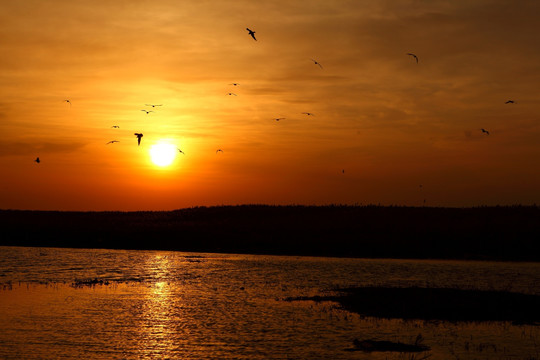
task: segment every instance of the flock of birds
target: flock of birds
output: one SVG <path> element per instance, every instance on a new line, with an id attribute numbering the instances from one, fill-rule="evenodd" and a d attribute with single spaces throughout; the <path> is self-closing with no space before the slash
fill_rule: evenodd
<path id="1" fill-rule="evenodd" d="M 136 132 L 134 135 L 137 139 L 137 145 L 140 146 L 143 135 L 143 133 Z M 248 28 L 245 28 L 250 36 L 256 41 L 255 31 Z M 413 53 L 408 53 L 405 55 L 411 56 L 418 65 L 419 59 L 417 55 Z M 322 64 L 315 59 L 311 58 L 312 62 L 321 69 L 323 69 Z M 145 104 L 153 109 L 163 106 L 163 104 Z M 481 132 L 486 135 L 490 135 L 490 132 L 484 128 L 480 128 Z M 148 115 L 150 113 L 155 112 L 154 110 L 140 109 Z M 315 116 L 314 113 L 308 112 L 303 112 L 301 113 L 307 116 Z M 112 140 L 108 142 L 107 141 L 106 145 L 117 143 L 120 142 L 117 140 Z M 513 100 L 507 100 L 504 104 L 514 104 L 517 103 Z M 71 107 L 73 103 L 68 99 L 63 100 Z M 236 87 L 241 84 L 235 82 L 228 84 Z M 285 120 L 285 117 L 274 118 L 275 121 Z M 236 96 L 238 95 L 232 92 L 228 92 L 227 95 L 230 96 Z M 223 153 L 223 149 L 217 149 L 215 154 Z M 38 165 L 41 161 L 40 158 L 38 157 L 34 160 Z M 180 154 L 186 155 L 181 149 L 177 148 Z M 111 127 L 116 129 L 121 128 L 117 125 L 114 125 Z M 343 175 L 346 170 L 342 170 Z"/>

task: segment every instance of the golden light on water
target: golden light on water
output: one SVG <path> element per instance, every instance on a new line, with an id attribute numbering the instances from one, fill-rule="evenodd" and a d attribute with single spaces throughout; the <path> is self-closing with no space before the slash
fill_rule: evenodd
<path id="1" fill-rule="evenodd" d="M 154 164 L 158 166 L 163 167 L 171 165 L 177 155 L 177 149 L 174 145 L 166 143 L 161 142 L 151 146 L 150 151 L 149 149 L 151 159 Z"/>

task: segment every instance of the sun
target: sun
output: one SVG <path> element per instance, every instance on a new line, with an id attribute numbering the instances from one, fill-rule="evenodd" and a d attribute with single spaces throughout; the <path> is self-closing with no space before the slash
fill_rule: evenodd
<path id="1" fill-rule="evenodd" d="M 162 167 L 170 165 L 175 159 L 177 154 L 177 149 L 175 145 L 163 143 L 159 143 L 152 146 L 149 151 L 152 162 L 156 165 Z"/>

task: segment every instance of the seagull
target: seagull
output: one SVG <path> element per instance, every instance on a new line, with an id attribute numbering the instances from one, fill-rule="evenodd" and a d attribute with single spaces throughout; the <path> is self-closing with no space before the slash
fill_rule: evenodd
<path id="1" fill-rule="evenodd" d="M 314 114 L 309 112 L 304 112 L 301 114 L 305 114 L 309 116 L 314 116 Z"/>
<path id="2" fill-rule="evenodd" d="M 248 28 L 246 28 L 246 29 L 254 40 L 257 41 L 257 39 L 255 37 L 255 32 L 251 30 Z"/>
<path id="3" fill-rule="evenodd" d="M 67 99 L 63 101 L 69 103 L 70 107 L 72 105 L 71 101 L 68 99 Z"/>
<path id="4" fill-rule="evenodd" d="M 157 106 L 162 106 L 162 104 L 145 104 L 145 106 L 152 106 L 150 107 L 155 108 Z"/>
<path id="5" fill-rule="evenodd" d="M 120 141 L 115 140 L 111 140 L 113 141 L 108 141 L 110 142 L 106 143 L 106 145 L 116 143 Z"/>
<path id="6" fill-rule="evenodd" d="M 416 63 L 418 63 L 418 59 L 417 55 L 416 55 L 412 53 L 407 53 L 407 55 L 414 57 L 416 61 Z"/>
<path id="7" fill-rule="evenodd" d="M 280 118 L 276 118 L 273 120 L 278 121 L 285 119 L 287 118 L 282 117 Z"/>
<path id="8" fill-rule="evenodd" d="M 142 109 L 144 110 L 140 110 L 146 112 L 146 114 L 149 114 L 149 112 L 155 112 L 151 110 L 146 110 Z"/>
<path id="9" fill-rule="evenodd" d="M 33 161 L 39 164 L 40 162 L 40 158 L 38 157 Z"/>
<path id="10" fill-rule="evenodd" d="M 516 102 L 513 100 L 509 100 L 504 103 L 506 104 L 513 104 Z"/>
<path id="11" fill-rule="evenodd" d="M 237 86 L 241 84 L 238 83 L 232 83 L 230 84 L 229 85 Z"/>
<path id="12" fill-rule="evenodd" d="M 321 64 L 317 61 L 313 59 L 310 59 L 315 63 L 313 64 L 317 65 L 322 69 L 323 68 Z"/>
<path id="13" fill-rule="evenodd" d="M 137 137 L 138 141 L 138 146 L 140 145 L 141 139 L 143 136 L 143 134 L 141 133 L 135 133 L 133 134 Z"/>
<path id="14" fill-rule="evenodd" d="M 185 156 L 185 154 L 182 150 L 177 148 L 177 149 L 179 152 L 180 153 L 184 154 Z"/>
<path id="15" fill-rule="evenodd" d="M 229 93 L 226 95 L 232 95 L 237 96 L 237 94 L 233 93 Z"/>
<path id="16" fill-rule="evenodd" d="M 118 125 L 114 125 L 110 128 L 119 128 L 119 126 Z"/>
<path id="17" fill-rule="evenodd" d="M 482 128 L 481 130 L 483 134 L 484 133 L 487 135 L 491 134 L 488 132 L 490 131 L 485 130 L 487 129 Z"/>
<path id="18" fill-rule="evenodd" d="M 223 154 L 223 150 L 221 149 L 217 149 L 216 151 L 216 155 L 218 152 L 222 152 Z"/>

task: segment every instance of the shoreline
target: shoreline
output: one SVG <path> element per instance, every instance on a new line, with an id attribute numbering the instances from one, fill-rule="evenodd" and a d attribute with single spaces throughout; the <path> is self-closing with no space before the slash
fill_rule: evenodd
<path id="1" fill-rule="evenodd" d="M 195 252 L 335 257 L 454 260 L 521 261 L 539 262 L 540 256 L 535 250 L 537 241 L 540 237 L 540 208 L 536 206 L 482 207 L 474 208 L 444 208 L 377 206 L 293 206 L 240 205 L 234 206 L 199 207 L 168 211 L 108 212 L 79 212 L 16 210 L 0 210 L 0 224 L 3 234 L 0 245 L 17 246 L 122 249 L 131 250 L 165 250 Z"/>

